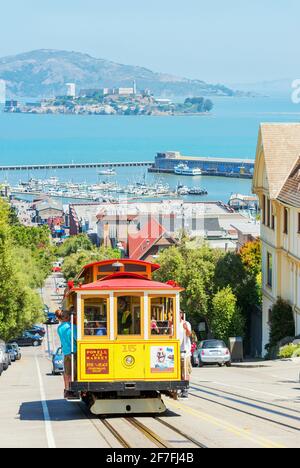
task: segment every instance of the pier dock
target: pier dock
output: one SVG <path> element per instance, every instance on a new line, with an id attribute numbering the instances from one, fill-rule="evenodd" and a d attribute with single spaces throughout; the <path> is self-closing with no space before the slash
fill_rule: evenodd
<path id="1" fill-rule="evenodd" d="M 0 166 L 0 172 L 9 171 L 22 171 L 45 170 L 53 170 L 76 169 L 93 169 L 110 168 L 133 167 L 152 167 L 154 162 L 148 161 L 136 161 L 134 162 L 117 162 L 85 163 L 74 163 L 64 164 L 54 163 L 48 164 L 26 165 Z"/>

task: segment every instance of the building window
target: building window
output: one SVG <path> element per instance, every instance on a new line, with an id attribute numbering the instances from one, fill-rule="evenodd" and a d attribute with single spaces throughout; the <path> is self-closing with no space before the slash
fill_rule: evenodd
<path id="1" fill-rule="evenodd" d="M 267 256 L 267 284 L 271 289 L 273 285 L 273 258 L 272 254 L 268 253 Z"/>
<path id="2" fill-rule="evenodd" d="M 262 213 L 262 222 L 264 226 L 266 223 L 266 197 L 267 196 L 263 195 Z"/>
<path id="3" fill-rule="evenodd" d="M 270 325 L 272 324 L 272 320 L 273 312 L 272 308 L 269 308 L 268 313 L 268 324 Z"/>
<path id="4" fill-rule="evenodd" d="M 298 234 L 300 234 L 300 211 L 298 214 Z"/>
<path id="5" fill-rule="evenodd" d="M 289 223 L 288 209 L 285 208 L 284 211 L 284 234 L 288 234 L 288 221 Z"/>
<path id="6" fill-rule="evenodd" d="M 269 198 L 267 198 L 267 218 L 266 223 L 268 227 L 271 227 L 271 202 Z"/>

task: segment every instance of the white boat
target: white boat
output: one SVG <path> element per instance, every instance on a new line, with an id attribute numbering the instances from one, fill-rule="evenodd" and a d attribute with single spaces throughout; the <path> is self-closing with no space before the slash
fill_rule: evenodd
<path id="1" fill-rule="evenodd" d="M 113 169 L 111 169 L 107 168 L 109 169 L 105 169 L 98 171 L 98 175 L 101 175 L 112 176 L 116 175 L 116 171 Z"/>
<path id="2" fill-rule="evenodd" d="M 199 168 L 191 168 L 186 164 L 181 163 L 174 168 L 174 173 L 178 175 L 189 176 L 197 176 L 202 175 L 202 170 Z"/>

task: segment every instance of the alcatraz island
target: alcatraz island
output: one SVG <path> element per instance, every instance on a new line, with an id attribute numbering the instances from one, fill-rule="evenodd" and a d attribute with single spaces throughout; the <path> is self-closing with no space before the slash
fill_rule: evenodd
<path id="1" fill-rule="evenodd" d="M 4 111 L 10 113 L 49 114 L 66 114 L 89 115 L 145 115 L 149 116 L 190 115 L 201 115 L 210 113 L 213 108 L 213 102 L 209 99 L 202 97 L 189 97 L 182 103 L 175 103 L 170 99 L 155 97 L 149 89 L 137 91 L 136 83 L 134 82 L 132 87 L 91 89 L 81 89 L 78 96 L 76 93 L 76 85 L 68 82 L 66 95 L 59 96 L 34 102 L 30 102 L 22 103 L 15 100 L 7 100 Z"/>

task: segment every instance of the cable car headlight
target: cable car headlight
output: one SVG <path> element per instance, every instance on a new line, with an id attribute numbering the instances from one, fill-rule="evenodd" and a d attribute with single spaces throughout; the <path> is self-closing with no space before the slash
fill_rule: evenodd
<path id="1" fill-rule="evenodd" d="M 129 355 L 124 358 L 123 362 L 126 367 L 130 367 L 134 366 L 135 362 L 135 358 L 133 356 Z"/>

